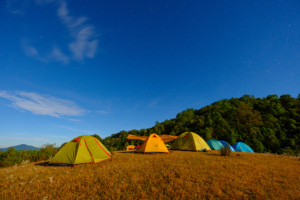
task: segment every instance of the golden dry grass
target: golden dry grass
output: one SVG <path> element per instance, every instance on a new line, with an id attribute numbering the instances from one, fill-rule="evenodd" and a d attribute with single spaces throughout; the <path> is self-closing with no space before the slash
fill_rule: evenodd
<path id="1" fill-rule="evenodd" d="M 234 153 L 229 157 L 220 156 L 220 152 L 214 151 L 206 153 L 196 152 L 174 151 L 169 154 L 155 154 L 147 155 L 122 152 L 115 152 L 113 160 L 108 160 L 95 164 L 78 165 L 74 168 L 53 166 L 47 167 L 33 163 L 27 165 L 0 169 L 0 199 L 142 199 L 247 199 L 300 199 L 300 160 L 279 156 L 262 154 Z"/>

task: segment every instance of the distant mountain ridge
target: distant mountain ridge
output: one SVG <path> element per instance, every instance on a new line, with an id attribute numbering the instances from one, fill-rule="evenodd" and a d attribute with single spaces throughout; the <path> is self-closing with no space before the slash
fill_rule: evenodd
<path id="1" fill-rule="evenodd" d="M 32 146 L 24 144 L 19 144 L 21 145 L 12 146 L 10 147 L 15 148 L 17 150 L 28 150 L 26 149 L 31 150 L 39 150 L 41 149 L 33 146 Z M 5 151 L 9 148 L 11 148 L 9 147 L 7 148 L 0 148 L 0 150 Z"/>

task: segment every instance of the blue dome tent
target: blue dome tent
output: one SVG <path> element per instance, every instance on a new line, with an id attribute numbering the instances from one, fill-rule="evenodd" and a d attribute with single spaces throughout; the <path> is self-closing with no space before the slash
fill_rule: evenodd
<path id="1" fill-rule="evenodd" d="M 235 151 L 244 152 L 254 153 L 254 151 L 246 144 L 242 142 L 239 142 L 237 143 L 232 146 L 235 150 Z"/>
<path id="2" fill-rule="evenodd" d="M 218 141 L 225 147 L 226 147 L 227 143 L 229 146 L 231 151 L 235 151 L 233 147 L 228 143 L 225 141 L 221 140 Z"/>

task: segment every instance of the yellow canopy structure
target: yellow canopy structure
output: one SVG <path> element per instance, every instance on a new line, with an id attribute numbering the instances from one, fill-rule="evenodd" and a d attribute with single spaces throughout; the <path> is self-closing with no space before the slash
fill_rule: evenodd
<path id="1" fill-rule="evenodd" d="M 161 138 L 156 134 L 151 134 L 141 145 L 139 149 L 134 152 L 139 153 L 169 153 L 168 149 L 167 148 Z"/>
<path id="2" fill-rule="evenodd" d="M 95 138 L 91 136 L 85 135 L 81 136 L 80 136 L 73 139 L 60 149 L 58 153 L 53 157 L 49 164 L 71 164 L 73 165 L 78 164 L 91 163 L 95 163 L 108 159 L 112 158 L 111 154 L 101 142 Z"/>
<path id="3" fill-rule="evenodd" d="M 133 145 L 128 145 L 126 148 L 126 150 L 134 150 L 135 146 Z"/>
<path id="4" fill-rule="evenodd" d="M 161 140 L 165 143 L 175 140 L 175 139 L 179 137 L 177 136 L 170 135 L 162 134 L 164 135 L 160 135 Z M 148 137 L 151 137 L 149 136 L 137 136 L 129 134 L 127 137 L 127 139 L 137 139 L 142 140 L 144 141 L 148 139 Z"/>
<path id="5" fill-rule="evenodd" d="M 148 137 L 149 136 L 137 136 L 129 134 L 127 137 L 127 139 L 137 139 L 145 141 Z"/>
<path id="6" fill-rule="evenodd" d="M 175 140 L 171 146 L 171 150 L 185 150 L 200 151 L 204 149 L 204 148 L 207 150 L 211 150 L 211 149 L 207 143 L 197 134 L 192 132 L 184 132 Z"/>
<path id="7" fill-rule="evenodd" d="M 163 134 L 164 135 L 160 135 L 160 137 L 163 141 L 165 143 L 172 141 L 178 138 L 180 136 L 176 136 Z"/>

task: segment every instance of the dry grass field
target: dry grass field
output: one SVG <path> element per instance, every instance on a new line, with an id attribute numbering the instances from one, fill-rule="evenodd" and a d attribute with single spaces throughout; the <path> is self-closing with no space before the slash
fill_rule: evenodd
<path id="1" fill-rule="evenodd" d="M 234 153 L 229 157 L 222 157 L 218 151 L 212 151 L 207 153 L 197 152 L 173 151 L 169 154 L 153 154 L 147 155 L 122 152 L 115 152 L 112 160 L 108 160 L 95 164 L 89 164 L 79 165 L 73 168 L 69 167 L 49 166 L 45 168 L 44 163 L 36 163 L 0 169 L 0 199 L 99 199 L 300 199 L 300 160 L 294 158 L 263 154 Z"/>

